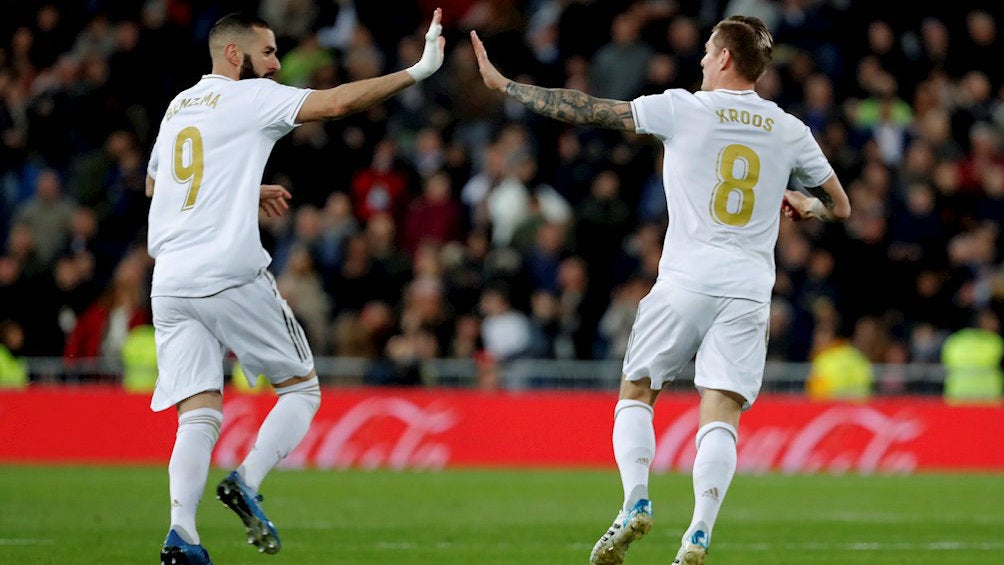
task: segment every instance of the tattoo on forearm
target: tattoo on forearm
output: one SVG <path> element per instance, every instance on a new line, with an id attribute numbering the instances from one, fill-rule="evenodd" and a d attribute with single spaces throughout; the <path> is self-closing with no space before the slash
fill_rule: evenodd
<path id="1" fill-rule="evenodd" d="M 634 131 L 635 127 L 629 102 L 595 98 L 579 91 L 567 89 L 550 89 L 511 82 L 506 86 L 506 93 L 536 113 L 571 123 L 583 125 L 590 124 L 619 130 Z"/>
<path id="2" fill-rule="evenodd" d="M 833 198 L 826 191 L 821 185 L 817 187 L 806 187 L 806 190 L 815 197 L 818 198 L 827 209 L 833 209 L 835 205 Z"/>

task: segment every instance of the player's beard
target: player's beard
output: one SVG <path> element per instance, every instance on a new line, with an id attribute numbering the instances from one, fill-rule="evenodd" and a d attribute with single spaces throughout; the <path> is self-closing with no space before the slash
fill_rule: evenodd
<path id="1" fill-rule="evenodd" d="M 274 72 L 269 72 L 262 75 L 257 74 L 254 69 L 249 55 L 244 55 L 243 61 L 240 69 L 239 80 L 259 78 L 265 78 L 274 79 Z"/>
<path id="2" fill-rule="evenodd" d="M 245 54 L 240 70 L 239 79 L 242 80 L 247 79 L 260 78 L 260 76 L 255 72 L 251 61 L 249 56 Z"/>

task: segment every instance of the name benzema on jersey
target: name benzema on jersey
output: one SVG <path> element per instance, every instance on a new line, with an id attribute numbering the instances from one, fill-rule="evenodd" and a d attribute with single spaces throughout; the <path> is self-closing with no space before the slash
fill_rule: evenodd
<path id="1" fill-rule="evenodd" d="M 202 106 L 206 106 L 215 109 L 220 99 L 221 95 L 213 92 L 210 92 L 200 97 L 184 98 L 176 100 L 168 110 L 165 116 L 165 121 L 169 121 L 180 111 L 191 107 Z"/>

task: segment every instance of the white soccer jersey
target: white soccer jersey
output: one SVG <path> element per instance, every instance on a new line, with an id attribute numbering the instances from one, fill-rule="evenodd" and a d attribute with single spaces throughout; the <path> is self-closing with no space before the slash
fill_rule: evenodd
<path id="1" fill-rule="evenodd" d="M 769 301 L 775 277 L 774 250 L 779 228 L 780 206 L 790 176 L 806 186 L 819 186 L 834 172 L 805 124 L 776 105 L 761 98 L 753 91 L 716 90 L 693 93 L 680 89 L 670 89 L 661 94 L 641 97 L 631 103 L 637 131 L 659 137 L 665 145 L 664 185 L 668 204 L 669 221 L 658 278 L 671 278 L 686 289 L 709 295 Z"/>
<path id="2" fill-rule="evenodd" d="M 204 75 L 197 84 L 175 97 L 163 118 L 148 167 L 148 174 L 155 179 L 155 190 L 149 214 L 149 254 L 156 259 L 151 296 L 201 297 L 252 281 L 258 272 L 270 263 L 271 258 L 261 245 L 258 227 L 258 208 L 262 174 L 274 143 L 295 127 L 295 117 L 310 90 L 288 87 L 267 79 L 249 79 L 236 81 L 220 75 Z"/>

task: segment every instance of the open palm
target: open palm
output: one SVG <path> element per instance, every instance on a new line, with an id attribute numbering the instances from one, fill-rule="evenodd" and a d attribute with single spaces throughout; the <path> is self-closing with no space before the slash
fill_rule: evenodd
<path id="1" fill-rule="evenodd" d="M 491 62 L 488 57 L 485 47 L 475 31 L 472 30 L 470 35 L 474 51 L 478 62 L 479 70 L 482 76 L 484 82 L 487 87 L 495 90 L 504 91 L 510 80 L 501 74 Z"/>

